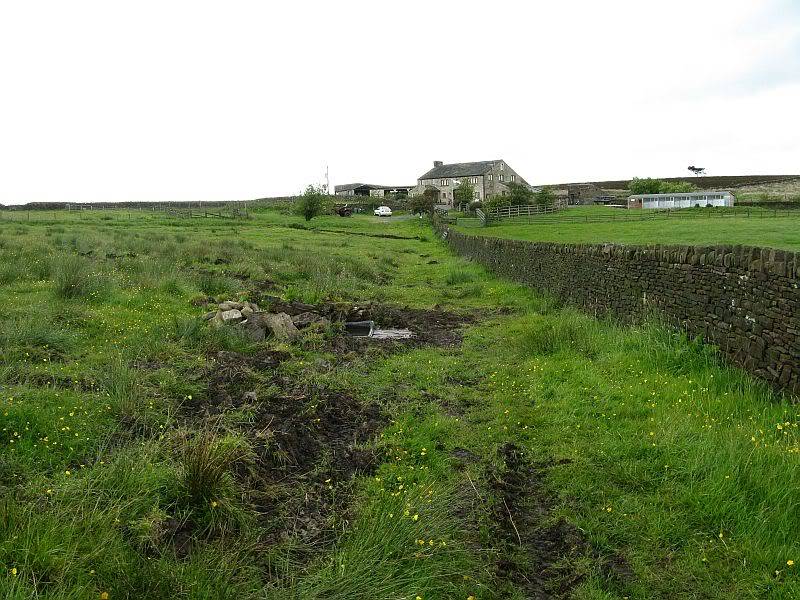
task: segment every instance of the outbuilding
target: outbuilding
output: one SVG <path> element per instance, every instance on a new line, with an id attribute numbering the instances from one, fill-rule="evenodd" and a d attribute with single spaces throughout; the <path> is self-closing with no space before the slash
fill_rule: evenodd
<path id="1" fill-rule="evenodd" d="M 391 195 L 399 197 L 408 196 L 413 186 L 392 186 L 358 183 L 344 184 L 335 186 L 334 192 L 336 196 L 354 196 L 383 197 Z"/>
<path id="2" fill-rule="evenodd" d="M 735 197 L 731 191 L 697 191 L 699 192 L 681 193 L 651 194 L 640 194 L 629 196 L 627 205 L 629 209 L 674 209 L 698 207 L 734 207 Z"/>

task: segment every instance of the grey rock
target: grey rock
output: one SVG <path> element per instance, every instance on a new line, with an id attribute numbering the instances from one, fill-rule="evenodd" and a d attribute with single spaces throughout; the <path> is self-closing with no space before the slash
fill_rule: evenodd
<path id="1" fill-rule="evenodd" d="M 265 328 L 256 317 L 252 317 L 240 323 L 240 326 L 247 337 L 253 341 L 258 342 L 263 341 L 266 336 Z"/>
<path id="2" fill-rule="evenodd" d="M 224 323 L 228 323 L 230 324 L 237 323 L 243 320 L 243 316 L 241 312 L 237 309 L 231 309 L 229 310 L 221 311 L 220 317 Z"/>
<path id="3" fill-rule="evenodd" d="M 247 402 L 257 402 L 258 398 L 257 393 L 254 391 L 247 391 L 243 396 L 243 400 Z"/>
<path id="4" fill-rule="evenodd" d="M 218 311 L 212 311 L 205 313 L 202 317 L 203 320 L 208 321 L 212 319 L 216 316 L 217 312 Z"/>
<path id="5" fill-rule="evenodd" d="M 231 301 L 226 301 L 219 304 L 218 306 L 221 311 L 239 310 L 243 307 L 242 303 Z"/>
<path id="6" fill-rule="evenodd" d="M 245 305 L 240 311 L 242 315 L 246 318 L 249 318 L 254 312 L 254 311 L 249 305 Z"/>
<path id="7" fill-rule="evenodd" d="M 291 317 L 285 313 L 261 313 L 260 317 L 266 328 L 276 339 L 283 340 L 293 340 L 299 335 L 299 331 L 292 321 Z"/>

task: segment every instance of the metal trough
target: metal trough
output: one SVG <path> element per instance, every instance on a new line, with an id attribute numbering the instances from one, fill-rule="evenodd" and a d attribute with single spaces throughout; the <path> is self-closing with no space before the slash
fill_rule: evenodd
<path id="1" fill-rule="evenodd" d="M 409 339 L 415 336 L 410 329 L 376 329 L 374 321 L 354 321 L 344 323 L 345 332 L 352 337 L 369 337 L 374 339 L 385 340 Z"/>
<path id="2" fill-rule="evenodd" d="M 359 321 L 345 322 L 344 324 L 345 332 L 349 335 L 355 337 L 371 337 L 374 330 L 374 321 Z"/>

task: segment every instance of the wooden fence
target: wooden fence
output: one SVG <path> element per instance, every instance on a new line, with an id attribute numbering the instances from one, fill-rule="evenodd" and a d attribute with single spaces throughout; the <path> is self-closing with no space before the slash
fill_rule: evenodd
<path id="1" fill-rule="evenodd" d="M 577 215 L 567 214 L 561 215 L 557 218 L 548 218 L 544 215 L 531 215 L 526 222 L 540 224 L 589 223 L 625 222 L 639 222 L 643 221 L 707 219 L 741 217 L 757 219 L 800 216 L 800 211 L 791 209 L 777 210 L 770 210 L 743 208 L 704 208 L 700 209 L 668 209 L 645 211 L 640 209 L 620 210 L 614 214 L 593 214 Z"/>
<path id="2" fill-rule="evenodd" d="M 562 199 L 558 199 L 553 204 L 544 206 L 536 205 L 522 205 L 499 207 L 485 212 L 480 209 L 475 210 L 476 215 L 480 221 L 481 225 L 484 226 L 492 222 L 500 221 L 508 219 L 523 218 L 531 219 L 548 215 L 558 212 L 567 208 L 567 201 Z"/>
<path id="3" fill-rule="evenodd" d="M 613 214 L 571 214 L 572 210 L 560 214 L 556 217 L 551 215 L 561 209 L 536 211 L 536 207 L 507 207 L 499 212 L 485 212 L 479 209 L 475 211 L 475 218 L 458 218 L 459 224 L 469 224 L 477 221 L 482 226 L 498 224 L 505 220 L 541 225 L 555 225 L 567 223 L 615 223 L 673 220 L 691 220 L 729 218 L 733 217 L 758 219 L 773 218 L 800 217 L 800 209 L 763 209 L 744 207 L 722 208 L 644 210 L 636 209 L 620 209 Z"/>

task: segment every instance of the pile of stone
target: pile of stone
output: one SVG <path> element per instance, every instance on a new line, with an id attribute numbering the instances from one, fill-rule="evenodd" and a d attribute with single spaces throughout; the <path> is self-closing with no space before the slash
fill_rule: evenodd
<path id="1" fill-rule="evenodd" d="M 232 326 L 240 328 L 254 341 L 264 340 L 268 335 L 279 340 L 293 340 L 300 334 L 299 330 L 313 324 L 318 323 L 324 326 L 330 323 L 328 319 L 316 313 L 305 312 L 292 316 L 284 312 L 270 312 L 261 310 L 257 304 L 249 302 L 225 301 L 217 304 L 216 309 L 205 314 L 203 318 L 215 327 Z"/>

